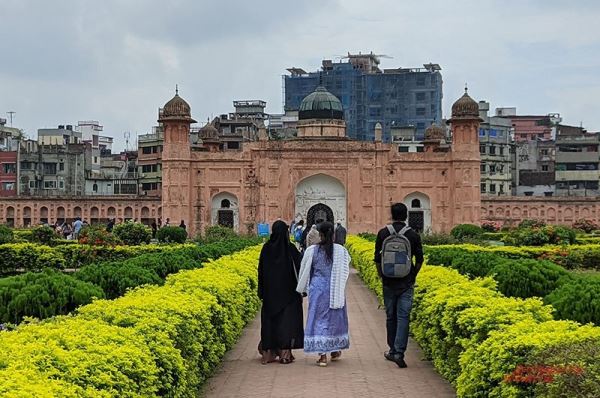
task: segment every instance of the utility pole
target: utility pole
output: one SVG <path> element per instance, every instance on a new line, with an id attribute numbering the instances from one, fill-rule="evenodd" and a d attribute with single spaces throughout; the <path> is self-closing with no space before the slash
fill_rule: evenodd
<path id="1" fill-rule="evenodd" d="M 17 113 L 14 111 L 7 111 L 9 112 L 5 112 L 9 115 L 10 122 L 10 126 L 13 127 L 13 115 Z"/>

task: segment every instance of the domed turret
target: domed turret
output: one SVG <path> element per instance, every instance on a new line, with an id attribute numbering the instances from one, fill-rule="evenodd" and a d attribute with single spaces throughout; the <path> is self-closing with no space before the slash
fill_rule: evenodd
<path id="1" fill-rule="evenodd" d="M 185 120 L 191 123 L 196 123 L 196 121 L 191 118 L 191 108 L 189 104 L 183 99 L 178 95 L 178 90 L 176 87 L 176 92 L 175 96 L 164 105 L 160 117 L 159 122 L 167 120 Z"/>
<path id="2" fill-rule="evenodd" d="M 209 122 L 199 130 L 199 134 L 200 138 L 204 141 L 209 140 L 219 140 L 219 131 L 212 125 L 213 124 Z"/>
<path id="3" fill-rule="evenodd" d="M 344 120 L 344 115 L 342 105 L 339 99 L 322 86 L 318 86 L 314 91 L 303 99 L 299 108 L 299 120 L 316 119 L 331 119 Z"/>
<path id="4" fill-rule="evenodd" d="M 458 99 L 452 106 L 452 118 L 479 118 L 479 107 L 478 103 L 473 100 L 467 93 L 467 88 L 465 88 L 465 92 L 463 96 Z"/>

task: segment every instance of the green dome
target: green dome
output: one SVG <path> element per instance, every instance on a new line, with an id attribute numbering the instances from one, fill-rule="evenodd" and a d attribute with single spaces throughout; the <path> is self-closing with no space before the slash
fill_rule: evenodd
<path id="1" fill-rule="evenodd" d="M 344 120 L 344 115 L 342 105 L 340 100 L 323 86 L 318 86 L 313 92 L 304 98 L 300 105 L 299 112 L 299 120 L 312 119 L 335 119 Z"/>

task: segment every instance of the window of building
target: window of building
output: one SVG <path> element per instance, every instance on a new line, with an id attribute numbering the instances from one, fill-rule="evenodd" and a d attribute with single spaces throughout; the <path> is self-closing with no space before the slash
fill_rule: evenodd
<path id="1" fill-rule="evenodd" d="M 157 172 L 158 170 L 158 165 L 156 164 L 153 164 L 149 165 L 142 165 L 142 172 L 145 173 Z"/>
<path id="2" fill-rule="evenodd" d="M 485 129 L 481 128 L 479 130 L 479 137 L 484 137 L 486 136 L 486 132 Z"/>
<path id="3" fill-rule="evenodd" d="M 495 193 L 496 191 L 496 184 L 490 184 L 490 187 L 489 192 L 491 193 Z"/>
<path id="4" fill-rule="evenodd" d="M 480 189 L 481 193 L 485 193 L 486 191 L 486 185 L 485 183 L 481 183 L 480 185 Z"/>
<path id="5" fill-rule="evenodd" d="M 97 164 L 98 162 L 98 157 L 96 156 L 94 156 L 94 163 Z"/>
<path id="6" fill-rule="evenodd" d="M 504 155 L 504 147 L 500 146 L 499 149 L 499 155 L 502 156 Z"/>
<path id="7" fill-rule="evenodd" d="M 480 154 L 484 154 L 486 153 L 486 149 L 485 145 L 480 145 Z"/>
<path id="8" fill-rule="evenodd" d="M 58 185 L 59 187 L 59 189 L 64 189 L 64 181 L 59 181 Z"/>
<path id="9" fill-rule="evenodd" d="M 425 96 L 427 95 L 423 92 L 419 92 L 417 93 L 416 94 L 416 100 L 417 102 L 421 102 L 425 101 Z"/>
<path id="10" fill-rule="evenodd" d="M 495 155 L 496 153 L 496 147 L 494 146 L 490 146 L 489 154 L 491 155 Z"/>
<path id="11" fill-rule="evenodd" d="M 492 137 L 497 137 L 497 130 L 495 129 L 490 129 L 489 132 L 489 136 Z"/>
<path id="12" fill-rule="evenodd" d="M 413 199 L 411 202 L 411 207 L 414 208 L 419 208 L 421 207 L 421 203 L 419 199 Z"/>
<path id="13" fill-rule="evenodd" d="M 504 184 L 499 184 L 499 193 L 502 194 L 504 193 Z"/>
<path id="14" fill-rule="evenodd" d="M 4 174 L 15 174 L 16 172 L 16 163 L 3 163 L 3 170 Z"/>
<path id="15" fill-rule="evenodd" d="M 418 153 L 424 152 L 424 147 L 422 146 L 417 146 L 416 148 L 416 152 L 420 152 Z"/>
<path id="16" fill-rule="evenodd" d="M 30 180 L 29 183 L 29 187 L 30 189 L 34 189 L 38 186 L 37 185 L 35 180 Z"/>
<path id="17" fill-rule="evenodd" d="M 57 185 L 57 181 L 51 180 L 53 181 L 44 181 L 44 189 L 56 189 Z"/>
<path id="18" fill-rule="evenodd" d="M 525 191 L 524 194 L 526 196 L 533 196 L 533 193 L 535 192 L 531 191 Z"/>
<path id="19" fill-rule="evenodd" d="M 5 191 L 14 191 L 15 189 L 15 183 L 13 182 L 2 182 L 1 188 Z"/>
<path id="20" fill-rule="evenodd" d="M 409 147 L 407 146 L 399 146 L 398 149 L 399 152 L 409 152 Z"/>
<path id="21" fill-rule="evenodd" d="M 481 173 L 485 173 L 486 171 L 486 166 L 483 162 L 481 165 L 480 163 L 480 171 Z"/>
<path id="22" fill-rule="evenodd" d="M 142 190 L 145 191 L 150 191 L 157 190 L 158 188 L 158 183 L 143 183 L 142 186 Z"/>
<path id="23" fill-rule="evenodd" d="M 142 149 L 142 153 L 145 154 L 151 154 L 152 152 L 152 147 L 143 147 Z"/>
<path id="24" fill-rule="evenodd" d="M 98 192 L 98 187 L 97 183 L 94 183 L 92 188 L 93 192 L 97 192 L 96 193 Z"/>
<path id="25" fill-rule="evenodd" d="M 553 192 L 549 191 L 551 192 L 544 192 L 544 196 L 549 197 L 553 196 Z"/>
<path id="26" fill-rule="evenodd" d="M 62 163 L 59 163 L 59 171 L 64 171 L 64 163 L 60 162 Z"/>
<path id="27" fill-rule="evenodd" d="M 230 149 L 240 149 L 240 143 L 237 141 L 227 142 L 227 148 Z"/>
<path id="28" fill-rule="evenodd" d="M 223 199 L 221 202 L 221 208 L 230 208 L 231 204 L 229 200 L 227 199 Z"/>
<path id="29" fill-rule="evenodd" d="M 425 76 L 418 76 L 417 78 L 416 85 L 419 86 L 424 86 L 425 84 Z"/>
<path id="30" fill-rule="evenodd" d="M 32 162 L 28 162 L 24 161 L 26 162 L 21 162 L 21 169 L 24 170 L 30 170 L 34 168 L 34 164 Z"/>
<path id="31" fill-rule="evenodd" d="M 542 165 L 542 171 L 549 171 L 549 166 L 547 165 Z"/>
<path id="32" fill-rule="evenodd" d="M 549 153 L 548 149 L 543 149 L 542 148 L 541 153 L 543 156 L 547 156 Z"/>
<path id="33" fill-rule="evenodd" d="M 417 109 L 416 107 L 416 116 L 425 116 L 426 114 L 426 108 L 422 107 L 418 107 Z"/>
<path id="34" fill-rule="evenodd" d="M 496 173 L 496 165 L 494 164 L 491 164 L 489 167 L 491 175 L 492 174 Z"/>
<path id="35" fill-rule="evenodd" d="M 56 163 L 48 163 L 44 162 L 43 165 L 43 170 L 44 174 L 51 175 L 56 174 L 57 170 L 57 166 Z"/>

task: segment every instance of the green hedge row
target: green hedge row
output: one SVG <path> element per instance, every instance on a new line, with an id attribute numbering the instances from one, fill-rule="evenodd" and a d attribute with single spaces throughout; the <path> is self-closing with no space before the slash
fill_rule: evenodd
<path id="1" fill-rule="evenodd" d="M 181 270 L 199 268 L 204 262 L 234 253 L 256 243 L 252 240 L 237 238 L 232 240 L 200 246 L 181 246 L 168 252 L 150 253 L 121 261 L 93 264 L 83 267 L 76 272 L 67 274 L 47 268 L 43 273 L 31 273 L 0 279 L 0 323 L 20 323 L 25 316 L 35 317 L 41 319 L 56 315 L 67 314 L 80 305 L 90 303 L 94 297 L 113 299 L 122 296 L 129 289 L 148 284 L 162 285 L 166 277 Z"/>
<path id="2" fill-rule="evenodd" d="M 498 290 L 506 296 L 526 298 L 531 297 L 542 297 L 546 303 L 553 305 L 556 310 L 555 316 L 559 319 L 574 320 L 583 323 L 591 322 L 600 325 L 600 275 L 577 274 L 570 272 L 550 261 L 525 258 L 510 259 L 493 252 L 471 252 L 450 250 L 446 253 L 438 250 L 428 254 L 428 263 L 434 265 L 441 265 L 453 268 L 462 274 L 472 278 L 490 276 L 496 281 Z"/>
<path id="3" fill-rule="evenodd" d="M 488 247 L 470 244 L 462 244 L 458 245 L 450 245 L 428 246 L 426 250 L 430 256 L 435 255 L 450 257 L 466 252 L 478 252 L 495 253 L 508 258 L 528 258 L 548 260 L 560 265 L 568 269 L 581 269 L 600 270 L 600 244 L 593 244 L 562 246 L 553 246 L 549 245 L 540 247 L 531 247 L 523 246 L 519 247 L 505 246 L 492 246 Z"/>
<path id="4" fill-rule="evenodd" d="M 199 261 L 203 261 L 209 258 L 214 258 L 213 253 L 218 253 L 217 249 L 212 248 L 204 250 L 202 246 L 195 244 L 173 245 L 163 245 L 153 244 L 137 246 L 97 246 L 77 244 L 58 245 L 53 247 L 31 243 L 10 243 L 0 245 L 0 275 L 6 275 L 15 274 L 18 270 L 31 271 L 39 271 L 45 268 L 65 269 L 83 267 L 83 266 L 100 262 L 121 261 L 147 253 L 170 252 L 183 249 L 187 251 Z M 227 242 L 242 242 L 246 245 L 260 243 L 261 239 L 254 237 L 237 237 Z"/>
<path id="5" fill-rule="evenodd" d="M 219 363 L 226 350 L 231 347 L 240 334 L 245 323 L 255 315 L 259 305 L 256 270 L 260 247 L 255 247 L 208 263 L 201 269 L 185 271 L 169 276 L 164 286 L 150 286 L 136 289 L 115 300 L 99 300 L 80 308 L 77 315 L 56 317 L 40 323 L 20 325 L 15 331 L 0 333 L 0 395 L 18 397 L 41 396 L 81 397 L 196 397 L 202 384 Z"/>
<path id="6" fill-rule="evenodd" d="M 552 306 L 544 305 L 539 298 L 522 299 L 505 297 L 496 290 L 496 282 L 490 278 L 471 280 L 451 269 L 426 265 L 418 276 L 411 319 L 411 332 L 441 374 L 456 386 L 458 397 L 594 396 L 600 390 L 600 350 L 589 350 L 586 346 L 597 347 L 600 343 L 600 328 L 589 325 L 582 326 L 572 321 L 552 321 Z M 367 285 L 381 298 L 381 283 L 372 260 L 374 247 L 372 243 L 356 237 L 349 237 L 347 243 L 352 256 L 354 265 Z M 554 373 L 551 382 L 543 382 L 535 378 L 540 369 Z M 534 376 L 520 380 L 512 376 L 527 368 Z"/>

